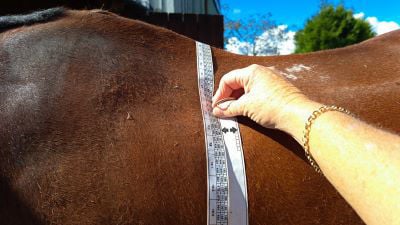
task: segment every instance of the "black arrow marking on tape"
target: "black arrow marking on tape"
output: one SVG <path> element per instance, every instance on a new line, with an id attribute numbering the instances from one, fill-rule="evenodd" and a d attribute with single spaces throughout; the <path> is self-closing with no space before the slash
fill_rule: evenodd
<path id="1" fill-rule="evenodd" d="M 231 130 L 230 131 L 233 133 L 234 133 L 238 130 L 237 129 L 233 127 L 229 129 Z"/>

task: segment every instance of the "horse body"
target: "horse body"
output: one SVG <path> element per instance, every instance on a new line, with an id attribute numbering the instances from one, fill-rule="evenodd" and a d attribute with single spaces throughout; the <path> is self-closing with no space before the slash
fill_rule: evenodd
<path id="1" fill-rule="evenodd" d="M 136 21 L 125 19 L 103 11 L 66 11 L 64 16 L 53 21 L 7 31 L 0 34 L 0 175 L 1 183 L 0 220 L 7 224 L 206 224 L 207 201 L 206 164 L 203 127 L 197 85 L 196 51 L 194 41 L 166 30 Z M 212 49 L 217 82 L 228 71 L 255 63 L 267 66 L 273 66 L 313 99 L 329 104 L 344 106 L 367 121 L 395 132 L 400 132 L 400 121 L 396 117 L 400 112 L 400 65 L 396 63 L 400 57 L 399 32 L 393 32 L 351 47 L 302 55 L 267 57 L 238 56 L 218 49 Z M 239 118 L 246 164 L 249 201 L 250 224 L 363 224 L 358 216 L 326 180 L 314 172 L 304 159 L 302 149 L 294 140 L 284 133 L 263 128 L 245 118 Z"/>

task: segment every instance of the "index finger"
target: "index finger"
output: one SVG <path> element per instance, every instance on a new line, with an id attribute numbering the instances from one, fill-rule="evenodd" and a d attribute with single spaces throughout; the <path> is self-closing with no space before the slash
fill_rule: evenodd
<path id="1" fill-rule="evenodd" d="M 231 95 L 233 91 L 238 90 L 245 87 L 246 84 L 248 79 L 248 75 L 244 69 L 236 69 L 222 76 L 221 80 L 220 81 L 219 86 L 213 98 L 212 99 L 212 107 L 215 107 L 216 103 L 221 100 L 225 98 L 231 97 Z"/>

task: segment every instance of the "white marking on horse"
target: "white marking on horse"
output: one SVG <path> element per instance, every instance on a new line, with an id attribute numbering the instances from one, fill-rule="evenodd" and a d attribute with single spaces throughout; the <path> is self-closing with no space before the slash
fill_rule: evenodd
<path id="1" fill-rule="evenodd" d="M 311 70 L 311 67 L 306 66 L 302 64 L 294 64 L 292 67 L 284 69 L 288 72 L 291 73 L 300 72 L 304 70 L 309 71 Z"/>
<path id="2" fill-rule="evenodd" d="M 288 79 L 293 80 L 297 80 L 299 77 L 299 76 L 294 73 L 296 73 L 304 71 L 310 71 L 311 69 L 311 67 L 301 64 L 295 64 L 291 66 L 293 67 L 286 68 L 285 71 L 286 72 L 280 71 L 279 72 L 279 73 Z M 273 66 L 272 69 L 275 69 Z M 301 78 L 301 75 L 300 77 Z"/>
<path id="3" fill-rule="evenodd" d="M 287 79 L 296 80 L 299 78 L 295 76 L 296 75 L 286 73 L 281 71 L 277 69 L 273 66 L 269 66 L 271 67 L 266 67 L 272 70 L 278 71 L 281 75 L 285 76 Z"/>
<path id="4" fill-rule="evenodd" d="M 321 82 L 322 81 L 328 81 L 330 78 L 330 76 L 326 75 L 321 75 L 319 77 Z"/>
<path id="5" fill-rule="evenodd" d="M 296 80 L 299 78 L 293 74 L 289 74 L 284 72 L 279 72 L 287 78 L 292 80 Z"/>

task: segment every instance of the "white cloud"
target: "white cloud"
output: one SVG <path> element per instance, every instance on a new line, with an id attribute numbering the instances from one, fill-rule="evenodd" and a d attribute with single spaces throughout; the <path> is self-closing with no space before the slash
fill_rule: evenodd
<path id="1" fill-rule="evenodd" d="M 363 12 L 361 12 L 359 13 L 353 14 L 353 17 L 356 19 L 363 19 L 365 15 Z"/>
<path id="2" fill-rule="evenodd" d="M 371 24 L 372 28 L 377 34 L 378 35 L 392 31 L 400 28 L 399 24 L 393 21 L 380 21 L 375 17 L 367 17 L 366 20 L 368 22 Z"/>
<path id="3" fill-rule="evenodd" d="M 280 25 L 275 28 L 265 31 L 261 36 L 260 34 L 259 40 L 256 44 L 256 51 L 260 52 L 259 56 L 260 55 L 283 55 L 292 54 L 295 49 L 294 38 L 295 32 L 287 30 L 288 25 Z M 266 49 L 266 47 L 270 49 Z"/>
<path id="4" fill-rule="evenodd" d="M 365 14 L 362 12 L 361 12 L 353 15 L 354 18 L 359 19 L 365 19 L 370 24 L 374 32 L 376 32 L 377 35 L 379 35 L 395 30 L 400 29 L 400 25 L 393 21 L 379 21 L 377 17 L 367 17 L 365 18 Z"/>
<path id="5" fill-rule="evenodd" d="M 238 54 L 243 54 L 247 55 L 247 52 L 248 54 L 250 48 L 252 48 L 252 44 L 248 42 L 242 41 L 241 41 L 236 37 L 230 37 L 227 42 L 228 42 L 225 46 L 226 50 L 233 53 Z"/>
<path id="6" fill-rule="evenodd" d="M 233 9 L 233 13 L 236 14 L 242 13 L 241 12 L 241 10 L 239 9 Z"/>
<path id="7" fill-rule="evenodd" d="M 289 30 L 286 35 L 287 39 L 282 42 L 281 41 L 278 45 L 278 51 L 280 55 L 286 55 L 294 53 L 295 49 L 295 42 L 294 37 L 296 33 L 297 32 L 291 31 Z"/>
<path id="8" fill-rule="evenodd" d="M 295 31 L 287 31 L 287 25 L 280 25 L 276 27 L 265 31 L 259 36 L 256 39 L 253 43 L 242 41 L 235 37 L 228 38 L 228 42 L 225 46 L 226 50 L 237 54 L 247 55 L 251 55 L 255 54 L 259 56 L 272 55 L 281 55 L 292 54 L 295 49 L 294 39 Z"/>

